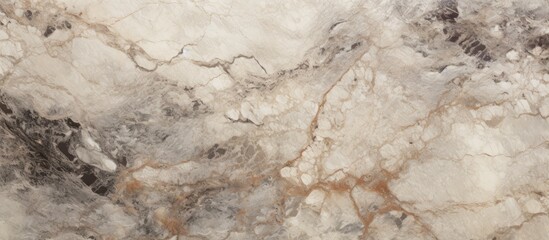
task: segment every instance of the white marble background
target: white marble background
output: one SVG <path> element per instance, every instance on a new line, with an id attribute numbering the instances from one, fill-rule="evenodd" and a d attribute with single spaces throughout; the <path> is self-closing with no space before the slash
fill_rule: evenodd
<path id="1" fill-rule="evenodd" d="M 0 239 L 366 239 L 371 240 L 408 239 L 549 239 L 549 42 L 549 2 L 545 0 L 438 0 L 359 0 L 339 1 L 317 0 L 0 0 Z"/>

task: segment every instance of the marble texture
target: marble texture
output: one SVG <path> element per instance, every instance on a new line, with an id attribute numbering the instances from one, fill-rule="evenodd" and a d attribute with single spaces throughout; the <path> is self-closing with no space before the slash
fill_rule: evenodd
<path id="1" fill-rule="evenodd" d="M 339 0 L 0 0 L 0 239 L 167 239 L 171 240 L 212 239 L 364 239 L 371 240 L 408 239 L 549 240 L 549 2 L 545 0 Z"/>

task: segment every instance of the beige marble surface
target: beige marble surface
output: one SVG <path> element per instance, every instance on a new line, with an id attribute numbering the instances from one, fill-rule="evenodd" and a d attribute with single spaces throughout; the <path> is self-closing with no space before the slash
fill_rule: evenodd
<path id="1" fill-rule="evenodd" d="M 460 240 L 465 239 L 549 239 L 549 16 L 548 0 L 344 0 L 0 0 L 0 239 L 330 239 L 405 240 L 414 239 Z"/>

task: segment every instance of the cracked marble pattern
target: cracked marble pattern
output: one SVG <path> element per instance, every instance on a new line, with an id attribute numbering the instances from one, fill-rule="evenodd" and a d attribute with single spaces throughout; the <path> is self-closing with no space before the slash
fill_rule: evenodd
<path id="1" fill-rule="evenodd" d="M 0 0 L 0 239 L 51 239 L 62 240 L 95 239 L 161 239 L 172 240 L 227 239 L 362 239 L 371 240 L 408 239 L 549 240 L 549 2 L 545 0 L 351 0 L 345 1 L 297 0 Z"/>

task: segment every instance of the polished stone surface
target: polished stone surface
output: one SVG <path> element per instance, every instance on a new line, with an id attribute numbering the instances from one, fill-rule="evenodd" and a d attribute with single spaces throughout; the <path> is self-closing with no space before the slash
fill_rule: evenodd
<path id="1" fill-rule="evenodd" d="M 180 239 L 359 239 L 376 240 L 549 239 L 549 2 L 545 0 L 342 0 L 0 0 L 0 239 Z"/>

